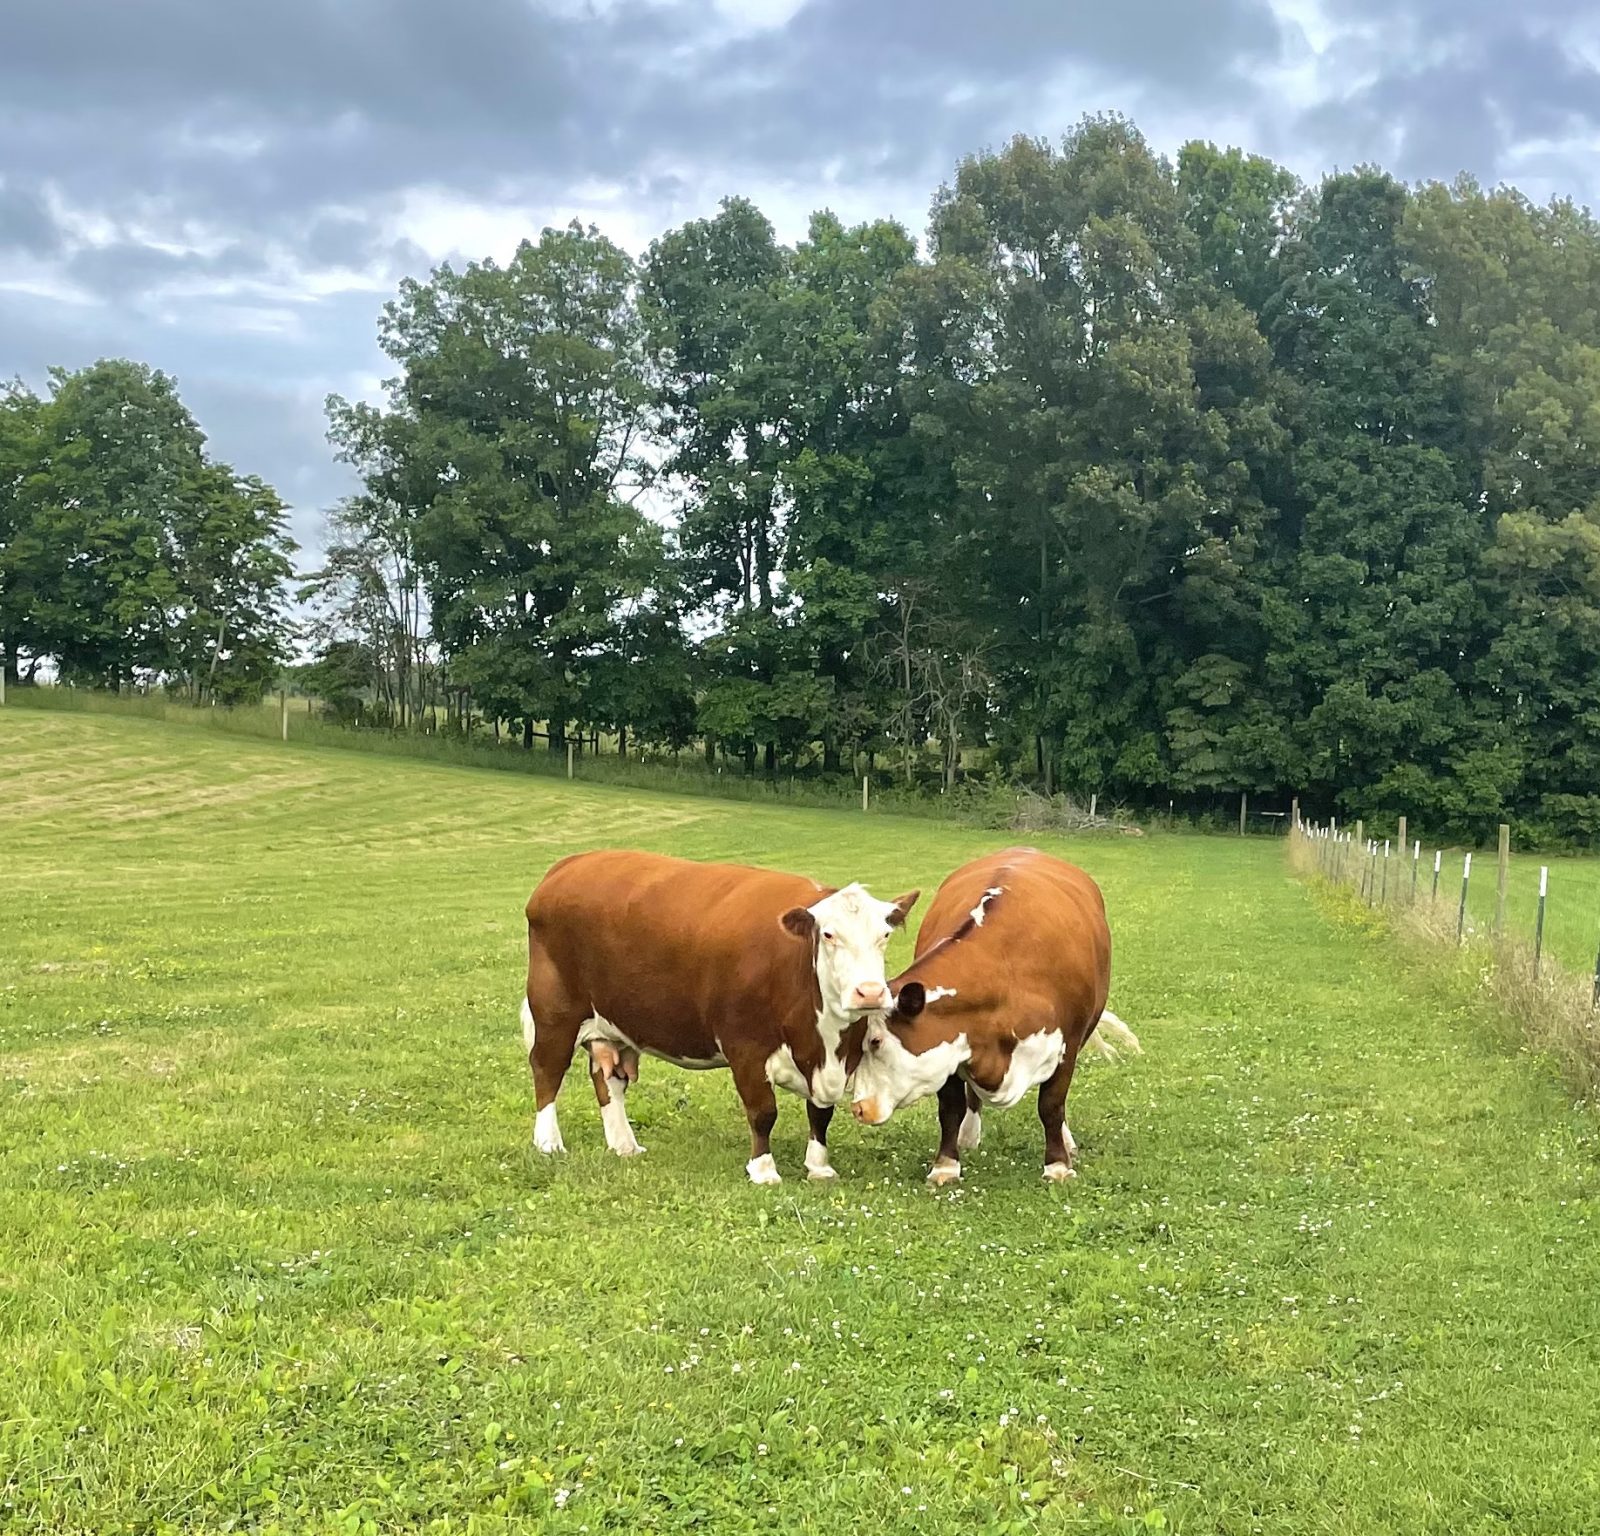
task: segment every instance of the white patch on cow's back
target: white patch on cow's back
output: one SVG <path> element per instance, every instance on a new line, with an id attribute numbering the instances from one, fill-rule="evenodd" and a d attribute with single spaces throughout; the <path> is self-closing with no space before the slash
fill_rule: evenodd
<path id="1" fill-rule="evenodd" d="M 827 1146 L 813 1138 L 808 1141 L 805 1157 L 805 1163 L 809 1178 L 817 1180 L 834 1179 L 837 1171 L 832 1167 Z"/>
<path id="2" fill-rule="evenodd" d="M 774 1185 L 782 1182 L 772 1155 L 768 1153 L 747 1162 L 747 1173 L 752 1183 L 759 1185 Z"/>
<path id="3" fill-rule="evenodd" d="M 975 1082 L 972 1086 L 981 1099 L 1002 1109 L 1014 1106 L 1030 1088 L 1041 1084 L 1054 1074 L 1063 1059 L 1065 1048 L 1063 1033 L 1059 1030 L 1039 1031 L 1017 1041 L 1006 1072 L 999 1086 L 991 1093 Z"/>
<path id="4" fill-rule="evenodd" d="M 534 1131 L 534 1143 L 537 1150 L 546 1155 L 562 1153 L 566 1150 L 561 1136 L 556 1107 L 553 1101 L 537 1112 Z"/>
<path id="5" fill-rule="evenodd" d="M 986 890 L 976 906 L 971 911 L 969 915 L 975 926 L 979 927 L 983 925 L 987 908 L 991 901 L 1002 894 L 1003 887 L 996 887 Z"/>
<path id="6" fill-rule="evenodd" d="M 528 998 L 524 995 L 521 1006 L 521 1017 L 524 1043 L 526 1051 L 530 1053 L 534 1050 L 536 1029 L 534 1016 Z"/>
<path id="7" fill-rule="evenodd" d="M 980 1113 L 969 1108 L 965 1113 L 958 1131 L 957 1141 L 958 1149 L 969 1150 L 977 1148 L 981 1144 L 982 1134 L 982 1123 Z"/>

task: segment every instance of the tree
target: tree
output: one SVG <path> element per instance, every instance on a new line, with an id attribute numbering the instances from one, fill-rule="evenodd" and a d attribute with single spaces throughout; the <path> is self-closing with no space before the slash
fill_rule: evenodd
<path id="1" fill-rule="evenodd" d="M 791 254 L 779 247 L 770 224 L 751 202 L 726 199 L 715 219 L 694 221 L 654 242 L 646 258 L 641 291 L 652 351 L 662 382 L 663 418 L 669 449 L 664 472 L 685 491 L 678 532 L 686 594 L 710 624 L 702 646 L 702 719 L 708 732 L 744 751 L 748 771 L 762 745 L 768 772 L 774 771 L 781 736 L 792 749 L 808 732 L 806 714 L 822 707 L 810 668 L 791 654 L 787 604 L 780 596 L 786 513 L 779 472 L 790 454 L 785 417 L 792 395 L 784 320 Z"/>
<path id="2" fill-rule="evenodd" d="M 1121 118 L 1088 119 L 1056 149 L 1019 138 L 1000 154 L 969 158 L 934 204 L 934 261 L 915 318 L 922 399 L 918 425 L 946 451 L 959 487 L 954 540 L 979 585 L 971 602 L 995 627 L 996 661 L 1015 755 L 1029 736 L 1048 790 L 1059 769 L 1082 788 L 1146 788 L 1167 778 L 1170 749 L 1162 707 L 1170 692 L 1177 624 L 1194 583 L 1214 589 L 1248 563 L 1263 516 L 1259 481 L 1274 423 L 1257 398 L 1269 359 L 1241 306 L 1193 283 L 1195 243 L 1170 169 Z"/>
<path id="3" fill-rule="evenodd" d="M 41 453 L 38 440 L 44 403 L 18 380 L 0 390 L 0 664 L 10 682 L 21 680 L 24 654 L 28 656 L 30 674 L 39 658 L 35 608 L 37 601 L 30 584 L 34 576 L 36 531 L 33 522 L 37 507 L 27 485 L 30 476 L 36 472 Z"/>
<path id="4" fill-rule="evenodd" d="M 584 673 L 620 641 L 621 614 L 661 585 L 663 556 L 660 535 L 629 502 L 644 468 L 640 448 L 652 405 L 630 258 L 596 231 L 573 225 L 522 245 L 506 268 L 490 261 L 436 271 L 426 284 L 408 280 L 383 315 L 382 344 L 401 369 L 382 420 L 331 400 L 334 439 L 365 468 L 370 508 L 403 508 L 407 536 L 425 575 L 433 628 L 456 680 L 491 714 L 522 720 L 527 745 L 538 721 L 547 721 L 552 747 L 585 712 Z"/>
<path id="5" fill-rule="evenodd" d="M 270 488 L 207 458 L 203 436 L 168 376 L 138 364 L 107 360 L 75 373 L 54 369 L 47 402 L 14 391 L 0 418 L 8 422 L 0 446 L 8 489 L 3 574 L 8 653 L 52 658 L 65 680 L 114 687 L 138 677 L 178 679 L 237 698 L 258 690 L 283 659 L 291 543 L 285 531 L 284 508 Z"/>

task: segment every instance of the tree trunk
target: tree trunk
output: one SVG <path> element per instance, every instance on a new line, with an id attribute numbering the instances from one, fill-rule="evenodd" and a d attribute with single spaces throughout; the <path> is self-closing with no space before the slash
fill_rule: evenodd
<path id="1" fill-rule="evenodd" d="M 707 735 L 704 739 L 704 746 L 706 762 L 708 769 L 715 768 L 716 752 L 716 741 L 714 737 Z"/>
<path id="2" fill-rule="evenodd" d="M 769 778 L 776 775 L 776 744 L 770 741 L 765 744 L 764 761 L 764 772 Z"/>
<path id="3" fill-rule="evenodd" d="M 627 727 L 624 723 L 618 726 L 618 753 L 619 759 L 627 759 Z"/>
<path id="4" fill-rule="evenodd" d="M 524 718 L 523 733 L 523 749 L 531 751 L 534 737 L 534 723 L 531 716 Z"/>

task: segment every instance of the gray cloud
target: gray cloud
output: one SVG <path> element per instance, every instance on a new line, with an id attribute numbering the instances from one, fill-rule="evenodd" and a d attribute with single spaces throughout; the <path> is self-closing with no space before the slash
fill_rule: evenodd
<path id="1" fill-rule="evenodd" d="M 0 181 L 0 377 L 124 353 L 171 370 L 223 457 L 273 480 L 297 508 L 297 533 L 314 544 L 320 511 L 349 485 L 322 439 L 322 393 L 359 391 L 384 368 L 374 343 L 377 309 L 403 273 L 419 274 L 448 250 L 466 255 L 578 207 L 614 208 L 636 239 L 711 208 L 724 193 L 748 192 L 795 231 L 808 208 L 828 204 L 919 219 L 960 155 L 1024 132 L 1058 135 L 1089 109 L 1122 108 L 1165 150 L 1192 134 L 1243 141 L 1308 173 L 1372 158 L 1411 178 L 1467 170 L 1490 180 L 1520 166 L 1547 180 L 1595 176 L 1577 144 L 1600 128 L 1600 80 L 1574 40 L 1590 21 L 1577 0 L 1294 0 L 1126 0 L 1116 5 L 1064 0 L 807 0 L 773 26 L 733 0 L 425 0 L 22 0 L 8 9 L 0 82 L 6 173 Z M 433 200 L 426 228 L 412 212 Z"/>
<path id="2" fill-rule="evenodd" d="M 0 180 L 0 249 L 12 249 L 34 256 L 51 256 L 62 250 L 63 240 L 56 219 L 39 187 L 11 179 Z"/>
<path id="3" fill-rule="evenodd" d="M 1507 175 L 1518 147 L 1537 140 L 1566 140 L 1600 130 L 1600 72 L 1577 44 L 1578 30 L 1592 12 L 1581 0 L 1528 0 L 1514 7 L 1494 0 L 1405 0 L 1396 6 L 1379 0 L 1330 0 L 1323 12 L 1337 33 L 1322 62 L 1328 97 L 1294 117 L 1292 130 L 1321 156 L 1347 165 L 1364 158 L 1377 159 L 1405 179 L 1449 179 L 1467 169 L 1489 183 Z"/>

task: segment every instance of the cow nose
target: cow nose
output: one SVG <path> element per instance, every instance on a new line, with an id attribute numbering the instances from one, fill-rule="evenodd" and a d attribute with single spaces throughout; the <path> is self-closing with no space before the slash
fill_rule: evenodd
<path id="1" fill-rule="evenodd" d="M 853 1116 L 860 1122 L 867 1125 L 881 1125 L 889 1117 L 882 1112 L 875 1098 L 866 1098 L 853 1101 L 851 1107 Z"/>
<path id="2" fill-rule="evenodd" d="M 868 1112 L 868 1106 L 866 1101 L 856 1101 L 851 1105 L 853 1117 L 865 1124 L 871 1124 Z"/>
<path id="3" fill-rule="evenodd" d="M 854 989 L 855 998 L 863 1006 L 870 1008 L 882 1007 L 887 1002 L 888 988 L 884 982 L 863 982 L 856 985 Z"/>

